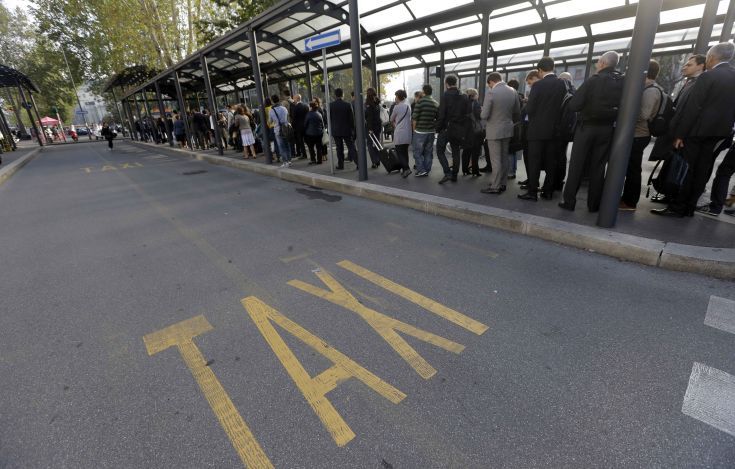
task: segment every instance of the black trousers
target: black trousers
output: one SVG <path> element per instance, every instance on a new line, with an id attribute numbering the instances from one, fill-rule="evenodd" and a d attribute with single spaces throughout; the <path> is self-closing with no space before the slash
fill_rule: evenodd
<path id="1" fill-rule="evenodd" d="M 449 140 L 447 135 L 447 131 L 445 130 L 438 134 L 436 144 L 437 157 L 445 175 L 455 178 L 457 177 L 460 167 L 461 161 L 461 148 L 460 143 Z M 450 168 L 445 154 L 447 142 L 449 143 L 452 154 L 452 167 Z"/>
<path id="2" fill-rule="evenodd" d="M 295 143 L 294 141 L 295 154 L 300 157 L 306 157 L 305 137 L 303 129 L 298 129 L 294 128 Z"/>
<path id="3" fill-rule="evenodd" d="M 710 207 L 713 212 L 718 213 L 722 211 L 728 192 L 730 179 L 735 172 L 735 144 L 733 144 L 723 160 L 718 167 L 715 178 L 713 182 L 712 189 Z"/>
<path id="4" fill-rule="evenodd" d="M 310 157 L 311 162 L 316 164 L 321 163 L 321 145 L 322 137 L 318 135 L 314 136 L 309 135 L 305 135 L 304 137 L 306 145 L 308 146 Z"/>
<path id="5" fill-rule="evenodd" d="M 576 205 L 576 196 L 585 172 L 586 165 L 589 161 L 589 174 L 590 178 L 587 202 L 588 209 L 593 212 L 598 212 L 604 183 L 606 165 L 608 160 L 614 128 L 610 125 L 597 125 L 583 124 L 576 129 L 567 178 L 563 192 L 564 202 L 572 206 Z"/>
<path id="6" fill-rule="evenodd" d="M 463 174 L 471 173 L 474 174 L 479 174 L 479 158 L 483 145 L 487 148 L 487 143 L 482 138 L 482 142 L 479 138 L 477 141 L 470 145 L 464 146 L 462 149 L 462 162 L 461 162 Z M 489 151 L 486 153 L 487 165 L 491 165 Z"/>
<path id="7" fill-rule="evenodd" d="M 357 152 L 354 140 L 350 137 L 345 137 L 333 136 L 335 142 L 337 153 L 338 163 L 338 167 L 342 167 L 344 163 L 344 145 L 346 145 L 348 150 L 348 161 L 352 161 L 357 163 Z"/>
<path id="8" fill-rule="evenodd" d="M 683 155 L 689 166 L 683 185 L 679 193 L 669 207 L 672 210 L 685 215 L 693 213 L 695 209 L 700 196 L 701 196 L 712 173 L 716 156 L 714 152 L 715 146 L 724 138 L 714 137 L 707 137 L 703 138 L 689 138 L 684 140 Z"/>
<path id="9" fill-rule="evenodd" d="M 560 142 L 558 146 L 558 150 L 556 162 L 555 185 L 554 190 L 562 190 L 567 170 L 567 151 L 569 143 L 567 142 Z"/>
<path id="10" fill-rule="evenodd" d="M 622 201 L 629 206 L 635 207 L 639 201 L 640 197 L 642 177 L 642 161 L 643 153 L 645 149 L 651 141 L 651 136 L 646 137 L 638 137 L 634 138 L 629 159 L 624 188 L 622 196 Z"/>
<path id="11" fill-rule="evenodd" d="M 527 164 L 528 174 L 528 192 L 536 194 L 539 189 L 539 185 L 540 173 L 542 168 L 546 171 L 546 175 L 542 191 L 546 193 L 552 193 L 555 187 L 556 171 L 556 164 L 558 156 L 559 140 L 530 140 L 528 143 L 529 147 Z"/>
<path id="12" fill-rule="evenodd" d="M 409 166 L 409 157 L 408 152 L 409 144 L 401 144 L 399 145 L 395 145 L 396 154 L 397 154 L 400 165 L 402 170 L 406 170 L 410 169 Z"/>

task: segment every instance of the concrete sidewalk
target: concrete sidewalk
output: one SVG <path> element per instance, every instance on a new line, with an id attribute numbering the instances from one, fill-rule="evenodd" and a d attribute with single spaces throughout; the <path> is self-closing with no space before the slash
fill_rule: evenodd
<path id="1" fill-rule="evenodd" d="M 735 225 L 722 221 L 701 217 L 678 219 L 663 219 L 649 214 L 648 209 L 658 206 L 642 198 L 638 212 L 620 214 L 618 225 L 614 231 L 595 227 L 596 214 L 587 213 L 581 190 L 577 211 L 572 213 L 561 210 L 556 205 L 559 195 L 552 201 L 527 202 L 517 199 L 518 187 L 512 180 L 507 193 L 497 196 L 481 194 L 479 190 L 487 185 L 487 177 L 460 176 L 458 183 L 437 184 L 441 171 L 436 161 L 431 175 L 426 178 L 402 178 L 396 174 L 389 175 L 381 168 L 369 171 L 370 182 L 358 182 L 354 164 L 346 163 L 346 169 L 331 177 L 329 164 L 309 165 L 307 160 L 297 160 L 290 169 L 280 169 L 275 165 L 266 165 L 264 157 L 246 161 L 230 150 L 223 156 L 216 155 L 216 151 L 194 151 L 174 149 L 166 145 L 130 142 L 152 150 L 198 159 L 213 164 L 223 165 L 321 188 L 358 196 L 472 223 L 498 228 L 549 240 L 562 244 L 601 253 L 621 259 L 664 268 L 698 273 L 735 280 Z M 518 179 L 525 177 L 519 169 Z"/>

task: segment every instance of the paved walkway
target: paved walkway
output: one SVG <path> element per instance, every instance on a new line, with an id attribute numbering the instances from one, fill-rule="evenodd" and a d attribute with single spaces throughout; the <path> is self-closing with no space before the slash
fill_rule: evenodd
<path id="1" fill-rule="evenodd" d="M 582 187 L 578 195 L 577 208 L 575 212 L 564 211 L 557 206 L 562 197 L 557 191 L 552 201 L 539 200 L 537 203 L 519 200 L 516 195 L 522 192 L 516 182 L 526 179 L 524 165 L 519 161 L 517 179 L 509 182 L 508 191 L 500 196 L 483 194 L 479 191 L 488 185 L 489 179 L 487 174 L 477 177 L 460 175 L 457 183 L 437 184 L 443 175 L 438 161 L 435 157 L 431 174 L 425 178 L 416 178 L 413 174 L 404 180 L 398 173 L 388 175 L 383 168 L 367 170 L 370 183 L 465 201 L 589 226 L 596 226 L 597 214 L 589 213 L 586 208 L 586 186 Z M 634 212 L 620 212 L 615 230 L 622 233 L 668 242 L 699 246 L 735 248 L 735 217 L 722 214 L 718 219 L 698 214 L 691 218 L 677 219 L 663 218 L 650 214 L 649 209 L 663 207 L 645 198 L 646 190 L 643 186 L 638 210 Z M 291 168 L 319 174 L 331 174 L 329 162 L 321 165 L 309 165 L 307 160 L 295 160 Z M 355 180 L 359 177 L 354 164 L 346 163 L 345 170 L 334 172 L 336 177 Z M 654 164 L 646 161 L 647 153 L 644 157 L 643 184 L 645 184 Z M 230 149 L 225 152 L 225 156 L 235 158 L 241 157 Z M 702 197 L 703 204 L 708 200 L 708 190 Z M 216 154 L 216 150 L 208 150 L 200 153 Z M 266 164 L 262 154 L 256 161 Z M 718 159 L 718 164 L 724 156 L 724 151 Z"/>

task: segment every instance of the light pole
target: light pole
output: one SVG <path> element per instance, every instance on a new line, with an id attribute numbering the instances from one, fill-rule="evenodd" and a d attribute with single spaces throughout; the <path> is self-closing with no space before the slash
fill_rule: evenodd
<path id="1" fill-rule="evenodd" d="M 68 70 L 70 79 L 72 83 L 82 117 L 83 117 L 85 125 L 88 131 L 90 131 L 89 126 L 86 119 L 86 115 L 82 106 L 81 103 L 75 82 L 74 81 L 72 74 L 65 52 L 64 47 L 60 45 L 62 52 L 63 56 Z M 72 121 L 73 123 L 73 116 Z"/>

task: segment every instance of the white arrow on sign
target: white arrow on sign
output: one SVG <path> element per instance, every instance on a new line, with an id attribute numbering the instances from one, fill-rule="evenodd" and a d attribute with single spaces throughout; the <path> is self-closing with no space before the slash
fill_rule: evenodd
<path id="1" fill-rule="evenodd" d="M 313 36 L 304 40 L 305 52 L 310 52 L 341 44 L 341 37 L 340 30 L 334 30 L 328 32 Z"/>

